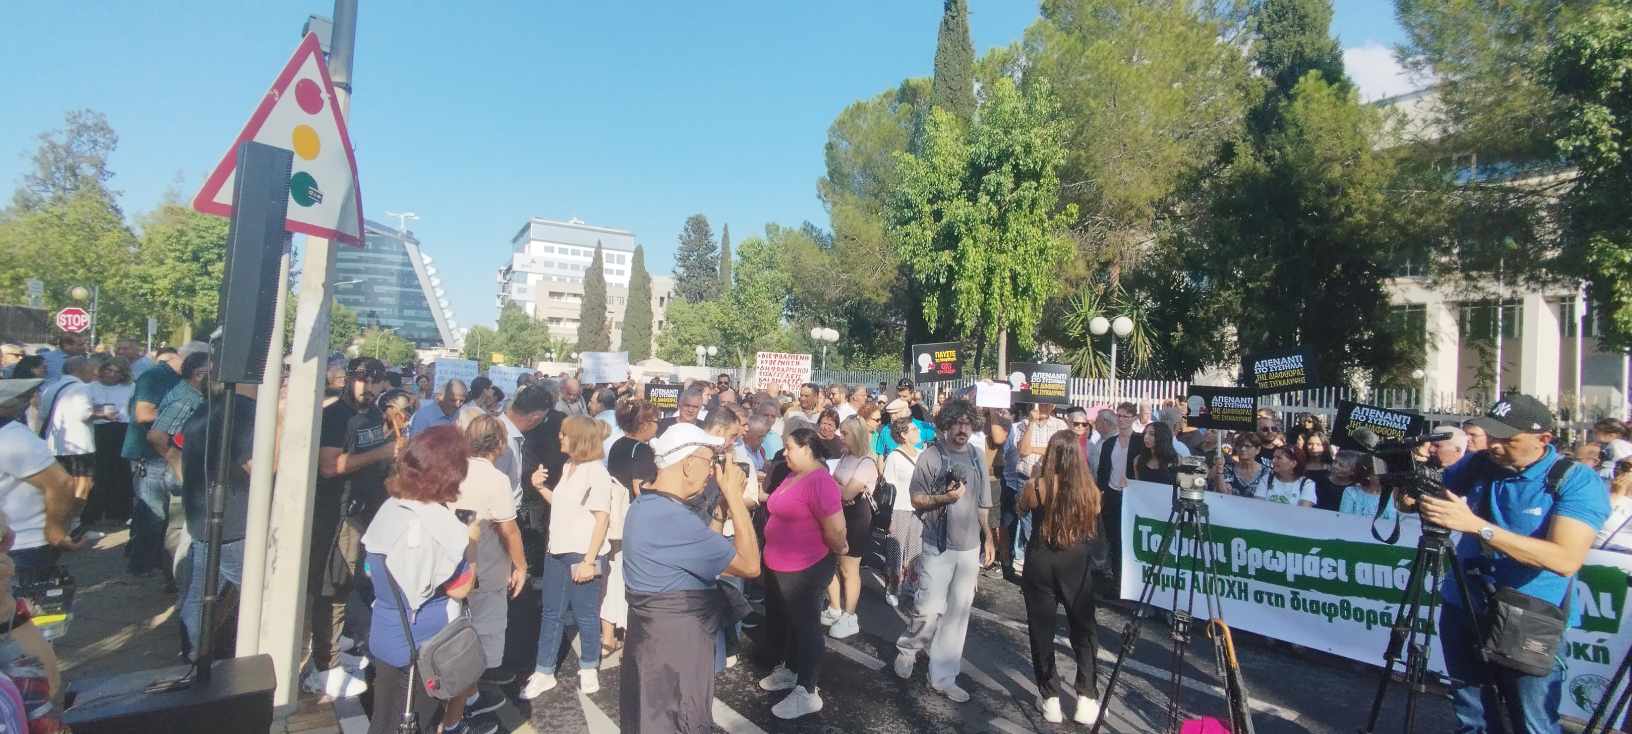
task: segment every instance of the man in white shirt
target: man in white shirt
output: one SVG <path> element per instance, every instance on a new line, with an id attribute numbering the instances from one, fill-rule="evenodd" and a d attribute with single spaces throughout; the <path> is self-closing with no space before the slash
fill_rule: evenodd
<path id="1" fill-rule="evenodd" d="M 93 421 L 105 415 L 94 405 L 90 383 L 95 378 L 97 363 L 87 356 L 74 356 L 65 361 L 63 378 L 53 385 L 49 405 L 42 398 L 41 409 L 43 425 L 42 433 L 50 450 L 71 477 L 74 497 L 80 507 L 88 500 L 94 474 L 95 439 Z"/>
<path id="2" fill-rule="evenodd" d="M 5 514 L 15 535 L 14 542 L 9 554 L 19 574 L 43 571 L 56 563 L 61 552 L 77 550 L 81 545 L 73 541 L 68 534 L 74 506 L 71 478 L 54 457 L 45 443 L 20 420 L 41 380 L 37 379 L 0 379 L 0 511 Z"/>
<path id="3" fill-rule="evenodd" d="M 859 386 L 854 388 L 844 385 L 838 385 L 834 390 L 843 397 L 834 406 L 838 414 L 841 423 L 850 417 L 856 415 L 861 404 L 865 402 L 866 394 L 865 390 Z"/>

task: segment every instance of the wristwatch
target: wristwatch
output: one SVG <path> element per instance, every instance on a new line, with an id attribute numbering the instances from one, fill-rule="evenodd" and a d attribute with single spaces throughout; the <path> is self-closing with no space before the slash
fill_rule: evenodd
<path id="1" fill-rule="evenodd" d="M 1484 543 L 1489 543 L 1493 541 L 1495 533 L 1495 528 L 1487 525 L 1479 529 L 1478 534 L 1481 539 Z"/>

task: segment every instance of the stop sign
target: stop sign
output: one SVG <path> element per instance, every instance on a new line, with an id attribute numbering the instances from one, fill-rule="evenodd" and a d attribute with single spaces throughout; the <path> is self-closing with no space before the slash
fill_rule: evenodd
<path id="1" fill-rule="evenodd" d="M 73 333 L 82 333 L 90 327 L 90 316 L 83 308 L 75 307 L 66 307 L 56 315 L 55 322 L 57 327 L 63 331 Z"/>

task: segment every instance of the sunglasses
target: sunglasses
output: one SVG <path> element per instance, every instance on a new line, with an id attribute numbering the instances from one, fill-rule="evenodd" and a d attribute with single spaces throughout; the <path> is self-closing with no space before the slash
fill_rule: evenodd
<path id="1" fill-rule="evenodd" d="M 1089 422 L 1083 421 L 1073 421 L 1070 425 L 1073 427 L 1087 427 L 1091 425 Z"/>

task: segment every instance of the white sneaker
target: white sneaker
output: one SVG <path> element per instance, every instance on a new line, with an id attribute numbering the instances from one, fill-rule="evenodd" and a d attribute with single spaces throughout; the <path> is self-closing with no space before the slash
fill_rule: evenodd
<path id="1" fill-rule="evenodd" d="M 337 650 L 342 653 L 361 655 L 365 653 L 364 645 L 361 641 L 355 640 L 347 636 L 342 635 L 339 640 L 339 644 Z"/>
<path id="2" fill-rule="evenodd" d="M 894 671 L 897 676 L 902 679 L 909 679 L 912 675 L 913 669 L 915 662 L 915 654 L 903 653 L 899 653 L 894 663 Z"/>
<path id="3" fill-rule="evenodd" d="M 1044 720 L 1050 723 L 1062 723 L 1064 719 L 1060 698 L 1056 696 L 1041 700 L 1039 706 Z"/>
<path id="4" fill-rule="evenodd" d="M 771 673 L 758 682 L 759 689 L 769 692 L 777 692 L 791 689 L 797 687 L 797 675 L 784 665 L 779 664 Z"/>
<path id="5" fill-rule="evenodd" d="M 735 655 L 730 655 L 725 658 L 725 668 L 728 669 L 734 668 L 738 662 L 738 657 Z"/>
<path id="6" fill-rule="evenodd" d="M 594 669 L 587 669 L 578 671 L 580 694 L 590 694 L 598 692 L 600 688 L 598 677 L 598 670 Z"/>
<path id="7" fill-rule="evenodd" d="M 780 719 L 789 720 L 799 718 L 806 715 L 818 712 L 823 708 L 823 702 L 816 690 L 808 690 L 801 686 L 796 686 L 784 699 L 773 706 L 772 711 L 773 715 Z"/>
<path id="8" fill-rule="evenodd" d="M 339 666 L 354 673 L 359 677 L 364 677 L 363 673 L 370 664 L 369 659 L 365 656 L 341 652 L 336 655 Z"/>
<path id="9" fill-rule="evenodd" d="M 852 613 L 845 613 L 831 626 L 829 634 L 833 639 L 844 639 L 859 633 L 859 620 L 856 614 Z"/>
<path id="10" fill-rule="evenodd" d="M 556 675 L 534 671 L 530 676 L 525 686 L 521 692 L 521 697 L 525 700 L 532 700 L 546 692 L 554 689 L 557 685 Z"/>
<path id="11" fill-rule="evenodd" d="M 820 624 L 824 626 L 830 626 L 836 623 L 843 615 L 842 610 L 831 607 L 827 607 L 821 612 L 820 619 Z"/>
<path id="12" fill-rule="evenodd" d="M 303 679 L 302 686 L 306 691 L 323 695 L 333 699 L 356 697 L 367 691 L 368 685 L 364 677 L 338 666 L 327 670 L 314 670 Z"/>
<path id="13" fill-rule="evenodd" d="M 1098 719 L 1100 712 L 1100 703 L 1095 699 L 1084 696 L 1078 696 L 1076 708 L 1074 714 L 1074 721 L 1080 724 L 1091 724 Z"/>
<path id="14" fill-rule="evenodd" d="M 954 702 L 959 703 L 968 702 L 971 698 L 969 693 L 954 683 L 943 686 L 932 686 L 932 688 Z"/>

